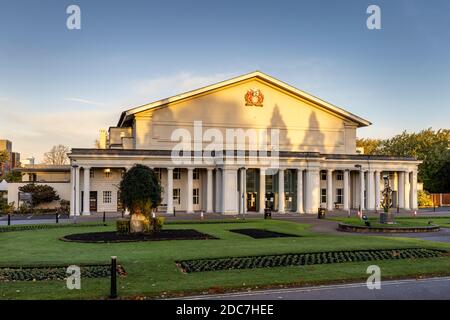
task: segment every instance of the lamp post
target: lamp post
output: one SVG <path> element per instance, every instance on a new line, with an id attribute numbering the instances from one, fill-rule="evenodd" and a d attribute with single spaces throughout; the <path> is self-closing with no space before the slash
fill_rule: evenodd
<path id="1" fill-rule="evenodd" d="M 74 217 L 74 223 L 76 223 L 77 204 L 77 194 L 76 185 L 77 181 L 76 180 L 76 175 L 77 177 L 76 171 L 79 166 L 75 163 L 71 165 L 74 170 L 74 179 L 73 190 L 74 195 L 73 199 L 74 203 L 73 202 L 74 213 L 73 211 Z M 75 161 L 76 160 L 72 161 L 75 162 Z"/>
<path id="2" fill-rule="evenodd" d="M 241 173 L 241 194 L 242 192 L 241 198 L 242 198 L 241 202 L 241 206 L 242 210 L 243 220 L 245 220 L 245 189 L 244 184 L 245 178 L 244 180 L 245 167 L 241 167 L 240 169 Z"/>

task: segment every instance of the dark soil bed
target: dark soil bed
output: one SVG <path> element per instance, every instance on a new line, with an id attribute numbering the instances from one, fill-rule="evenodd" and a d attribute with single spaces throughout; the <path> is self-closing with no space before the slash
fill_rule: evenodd
<path id="1" fill-rule="evenodd" d="M 251 237 L 255 239 L 273 238 L 290 237 L 299 237 L 301 236 L 295 235 L 282 233 L 270 231 L 262 229 L 231 229 L 229 231 Z"/>
<path id="2" fill-rule="evenodd" d="M 158 233 L 146 234 L 120 234 L 114 231 L 110 232 L 106 232 L 84 233 L 67 235 L 61 238 L 60 240 L 77 242 L 96 243 L 126 242 L 149 241 L 176 240 L 196 240 L 219 239 L 210 235 L 199 232 L 193 229 L 172 229 L 167 230 L 162 230 Z"/>
<path id="3" fill-rule="evenodd" d="M 282 267 L 292 266 L 315 265 L 335 263 L 356 262 L 399 259 L 415 259 L 440 257 L 446 254 L 444 250 L 421 248 L 408 248 L 406 249 L 388 249 L 366 250 L 344 251 L 336 251 L 303 253 L 255 256 L 239 257 L 231 257 L 208 259 L 201 259 L 177 261 L 177 265 L 186 273 L 210 271 L 248 269 Z"/>

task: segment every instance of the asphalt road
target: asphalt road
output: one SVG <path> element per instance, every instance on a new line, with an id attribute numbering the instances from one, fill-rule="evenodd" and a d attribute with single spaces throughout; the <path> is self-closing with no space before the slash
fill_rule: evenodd
<path id="1" fill-rule="evenodd" d="M 365 283 L 348 284 L 312 287 L 282 289 L 236 293 L 187 297 L 184 299 L 193 300 L 278 300 L 282 299 L 287 300 L 386 300 L 450 300 L 450 277 L 444 277 L 415 280 L 417 279 L 390 281 L 381 281 L 381 289 L 368 289 Z"/>

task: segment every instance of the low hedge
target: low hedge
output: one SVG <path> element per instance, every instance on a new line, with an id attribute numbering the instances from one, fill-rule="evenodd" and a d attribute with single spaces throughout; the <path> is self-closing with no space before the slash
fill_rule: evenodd
<path id="1" fill-rule="evenodd" d="M 17 281 L 35 281 L 58 280 L 65 280 L 68 276 L 66 266 L 39 266 L 33 267 L 0 267 L 0 282 Z M 80 268 L 82 278 L 96 278 L 109 277 L 111 273 L 111 266 L 107 264 L 103 264 L 101 265 L 81 265 Z M 119 274 L 124 274 L 124 269 L 119 265 L 117 270 Z"/>
<path id="2" fill-rule="evenodd" d="M 50 229 L 60 228 L 79 227 L 91 227 L 106 226 L 106 224 L 104 223 L 81 223 L 77 224 L 73 223 L 66 223 L 58 224 L 54 223 L 56 224 L 38 224 L 22 225 L 0 226 L 0 233 L 4 232 L 25 231 L 39 230 Z"/>
<path id="3" fill-rule="evenodd" d="M 186 260 L 177 262 L 184 272 L 189 273 L 196 272 L 243 269 L 266 268 L 292 266 L 312 265 L 336 263 L 354 262 L 358 262 L 379 260 L 402 259 L 431 258 L 443 256 L 446 251 L 437 249 L 415 248 L 408 248 L 406 249 L 389 249 L 367 250 L 345 251 L 336 251 L 307 253 L 287 254 L 258 256 L 236 257 L 209 259 Z"/>

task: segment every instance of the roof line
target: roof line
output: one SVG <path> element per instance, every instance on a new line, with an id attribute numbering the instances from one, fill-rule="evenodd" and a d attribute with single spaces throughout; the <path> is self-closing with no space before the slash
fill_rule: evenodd
<path id="1" fill-rule="evenodd" d="M 260 71 L 255 71 L 243 75 L 202 87 L 176 95 L 126 110 L 121 115 L 117 126 L 121 126 L 128 117 L 137 113 L 160 106 L 171 103 L 213 90 L 235 83 L 247 80 L 253 78 L 258 78 L 268 82 L 294 94 L 302 98 L 319 105 L 331 111 L 356 122 L 361 126 L 367 126 L 371 124 L 371 122 L 343 109 L 317 97 L 296 88 L 286 83 L 264 73 Z"/>

